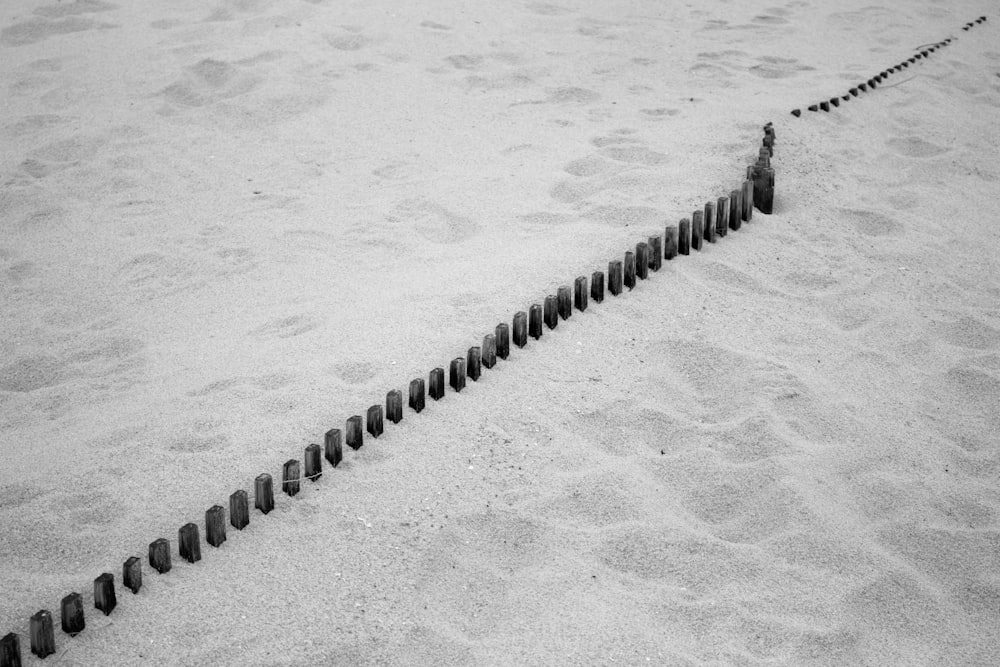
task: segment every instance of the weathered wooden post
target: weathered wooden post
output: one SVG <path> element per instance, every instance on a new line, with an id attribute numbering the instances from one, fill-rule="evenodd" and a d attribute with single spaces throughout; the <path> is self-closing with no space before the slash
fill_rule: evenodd
<path id="1" fill-rule="evenodd" d="M 77 593 L 73 592 L 65 596 L 61 602 L 61 623 L 63 632 L 70 635 L 72 637 L 81 632 L 85 629 L 85 624 L 82 600 L 81 596 Z"/>
<path id="2" fill-rule="evenodd" d="M 113 611 L 117 604 L 113 574 L 109 573 L 103 573 L 94 580 L 94 602 L 95 608 L 101 611 L 107 616 Z"/>
<path id="3" fill-rule="evenodd" d="M 487 369 L 490 369 L 494 367 L 496 363 L 496 340 L 494 334 L 485 334 L 481 347 L 481 356 L 482 366 Z"/>
<path id="4" fill-rule="evenodd" d="M 349 418 L 346 423 L 345 434 L 346 444 L 355 451 L 363 446 L 363 437 L 362 418 L 359 414 Z"/>
<path id="5" fill-rule="evenodd" d="M 468 349 L 466 361 L 467 376 L 475 382 L 481 377 L 482 362 L 481 353 L 481 348 L 478 346 L 473 346 Z"/>
<path id="6" fill-rule="evenodd" d="M 0 642 L 0 667 L 21 667 L 21 653 L 19 637 L 16 633 L 11 632 L 4 636 Z"/>
<path id="7" fill-rule="evenodd" d="M 637 277 L 642 280 L 648 279 L 649 267 L 649 245 L 645 242 L 640 242 L 636 244 L 635 254 L 635 273 Z"/>
<path id="8" fill-rule="evenodd" d="M 764 214 L 771 214 L 773 209 L 774 179 L 775 173 L 774 169 L 762 162 L 758 162 L 753 171 L 753 193 L 754 201 L 753 205 Z"/>
<path id="9" fill-rule="evenodd" d="M 229 500 L 229 506 L 230 524 L 238 530 L 241 530 L 249 524 L 249 516 L 248 495 L 245 490 L 240 489 L 231 494 Z"/>
<path id="10" fill-rule="evenodd" d="M 267 473 L 262 473 L 255 478 L 255 487 L 254 491 L 255 501 L 255 508 L 259 510 L 265 515 L 274 509 L 273 484 L 271 475 Z"/>
<path id="11" fill-rule="evenodd" d="M 662 239 L 659 235 L 655 235 L 648 238 L 648 244 L 650 248 L 649 259 L 649 268 L 655 272 L 661 270 L 663 258 Z"/>
<path id="12" fill-rule="evenodd" d="M 700 251 L 702 248 L 702 243 L 704 228 L 703 211 L 696 211 L 692 213 L 691 224 L 691 249 Z"/>
<path id="13" fill-rule="evenodd" d="M 282 491 L 292 498 L 300 492 L 300 481 L 301 477 L 299 460 L 290 459 L 283 464 L 282 473 Z"/>
<path id="14" fill-rule="evenodd" d="M 573 308 L 572 303 L 573 299 L 571 291 L 568 286 L 560 286 L 557 291 L 557 308 L 559 317 L 563 320 L 565 320 L 571 317 Z"/>
<path id="15" fill-rule="evenodd" d="M 574 282 L 574 305 L 576 309 L 582 312 L 585 312 L 588 306 L 588 285 L 586 276 L 578 276 Z"/>
<path id="16" fill-rule="evenodd" d="M 537 340 L 543 335 L 543 329 L 542 325 L 543 321 L 543 317 L 542 306 L 539 304 L 532 304 L 529 308 L 529 315 L 528 332 L 531 337 Z"/>
<path id="17" fill-rule="evenodd" d="M 678 244 L 677 251 L 679 255 L 690 255 L 690 251 L 692 242 L 691 229 L 691 221 L 686 218 L 679 220 L 678 227 Z"/>
<path id="18" fill-rule="evenodd" d="M 592 273 L 591 282 L 591 299 L 596 303 L 602 303 L 604 299 L 605 277 L 603 271 L 596 271 Z"/>
<path id="19" fill-rule="evenodd" d="M 149 545 L 149 553 L 148 557 L 151 568 L 162 574 L 169 572 L 172 566 L 169 541 L 165 538 L 158 538 Z"/>
<path id="20" fill-rule="evenodd" d="M 515 314 L 513 320 L 513 343 L 519 348 L 523 348 L 527 342 L 527 315 L 524 311 L 520 311 Z"/>
<path id="21" fill-rule="evenodd" d="M 425 408 L 425 381 L 420 377 L 410 381 L 409 388 L 408 406 L 414 411 L 419 414 Z"/>
<path id="22" fill-rule="evenodd" d="M 29 631 L 31 652 L 40 658 L 44 658 L 49 655 L 55 652 L 55 643 L 53 623 L 51 613 L 47 610 L 40 610 L 30 617 Z"/>
<path id="23" fill-rule="evenodd" d="M 510 343 L 510 326 L 506 323 L 500 323 L 495 327 L 496 349 L 496 355 L 501 359 L 506 359 L 509 357 Z"/>
<path id="24" fill-rule="evenodd" d="M 205 512 L 206 542 L 212 546 L 217 548 L 226 541 L 225 515 L 225 511 L 223 507 L 219 505 L 214 505 Z"/>
<path id="25" fill-rule="evenodd" d="M 178 532 L 179 546 L 179 553 L 180 557 L 186 559 L 190 564 L 201 560 L 200 539 L 198 527 L 196 524 L 189 522 L 181 527 Z"/>
<path id="26" fill-rule="evenodd" d="M 123 565 L 123 586 L 131 590 L 136 595 L 142 586 L 142 578 L 141 559 L 137 557 L 133 556 L 127 559 Z"/>
<path id="27" fill-rule="evenodd" d="M 322 477 L 322 454 L 320 446 L 314 443 L 307 446 L 304 451 L 303 468 L 304 466 L 304 478 L 312 481 L 316 481 Z"/>
<path id="28" fill-rule="evenodd" d="M 742 205 L 743 203 L 742 217 L 743 221 L 748 222 L 752 220 L 753 200 L 753 182 L 749 180 L 744 180 L 742 188 Z"/>
<path id="29" fill-rule="evenodd" d="M 725 196 L 718 198 L 717 203 L 716 230 L 718 237 L 725 237 L 728 231 L 730 216 L 730 198 Z"/>
<path id="30" fill-rule="evenodd" d="M 451 361 L 449 372 L 449 384 L 455 392 L 459 392 L 465 387 L 466 381 L 465 359 L 461 357 L 457 357 Z"/>
<path id="31" fill-rule="evenodd" d="M 556 297 L 553 295 L 549 295 L 545 297 L 544 304 L 544 322 L 549 329 L 555 329 L 558 324 L 558 306 Z"/>
<path id="32" fill-rule="evenodd" d="M 741 228 L 742 222 L 742 211 L 743 207 L 742 190 L 733 190 L 730 194 L 730 217 L 729 226 L 730 230 L 737 231 Z"/>
<path id="33" fill-rule="evenodd" d="M 324 455 L 326 459 L 333 467 L 337 467 L 342 460 L 342 435 L 340 429 L 330 429 L 325 433 L 324 440 Z"/>
<path id="34" fill-rule="evenodd" d="M 715 203 L 709 202 L 704 205 L 704 238 L 710 243 L 716 243 Z"/>
<path id="35" fill-rule="evenodd" d="M 403 417 L 402 394 L 400 390 L 396 389 L 387 392 L 385 412 L 386 418 L 393 423 L 397 424 L 401 421 Z"/>
<path id="36" fill-rule="evenodd" d="M 608 290 L 612 295 L 616 296 L 620 295 L 623 289 L 623 266 L 621 260 L 613 260 L 609 262 L 608 275 Z"/>
<path id="37" fill-rule="evenodd" d="M 624 271 L 623 280 L 624 286 L 631 290 L 635 287 L 636 281 L 636 264 L 634 251 L 626 251 L 624 261 Z"/>
<path id="38" fill-rule="evenodd" d="M 672 260 L 678 256 L 679 236 L 678 227 L 674 225 L 669 225 L 665 227 L 664 244 L 664 251 L 663 255 L 665 260 Z"/>
<path id="39" fill-rule="evenodd" d="M 444 396 L 445 388 L 444 369 L 440 367 L 437 367 L 430 372 L 429 379 L 429 389 L 428 393 L 433 400 L 439 400 Z"/>
<path id="40" fill-rule="evenodd" d="M 366 428 L 368 433 L 377 439 L 384 431 L 384 414 L 382 404 L 376 404 L 369 407 L 366 414 Z"/>

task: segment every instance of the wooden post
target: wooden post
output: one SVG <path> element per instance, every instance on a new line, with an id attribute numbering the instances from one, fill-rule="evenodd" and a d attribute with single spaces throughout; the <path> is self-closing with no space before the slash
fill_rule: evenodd
<path id="1" fill-rule="evenodd" d="M 481 377 L 482 364 L 481 349 L 479 346 L 473 346 L 468 349 L 466 361 L 467 376 L 475 382 Z"/>
<path id="2" fill-rule="evenodd" d="M 179 546 L 179 555 L 190 563 L 198 562 L 201 558 L 199 529 L 197 525 L 189 522 L 181 527 L 178 532 Z"/>
<path id="3" fill-rule="evenodd" d="M 729 228 L 734 231 L 740 230 L 742 222 L 742 211 L 743 205 L 742 190 L 733 190 L 730 194 L 730 215 Z"/>
<path id="4" fill-rule="evenodd" d="M 217 548 L 226 541 L 225 514 L 225 509 L 220 505 L 215 505 L 205 511 L 205 518 L 206 542 L 212 546 Z M 318 445 L 316 445 L 317 449 L 318 455 Z"/>
<path id="5" fill-rule="evenodd" d="M 574 282 L 574 305 L 576 309 L 582 312 L 585 312 L 588 306 L 588 286 L 586 276 L 578 276 Z"/>
<path id="6" fill-rule="evenodd" d="M 65 596 L 61 602 L 61 623 L 63 632 L 70 635 L 71 637 L 82 632 L 85 628 L 85 622 L 83 608 L 82 599 L 79 593 L 74 592 Z"/>
<path id="7" fill-rule="evenodd" d="M 21 667 L 21 653 L 19 637 L 16 633 L 11 632 L 4 636 L 0 643 L 0 667 Z"/>
<path id="8" fill-rule="evenodd" d="M 165 538 L 158 538 L 149 545 L 149 555 L 148 557 L 151 568 L 162 574 L 168 572 L 172 567 L 169 541 Z"/>
<path id="9" fill-rule="evenodd" d="M 488 334 L 484 336 L 481 348 L 482 350 L 482 363 L 483 367 L 490 369 L 494 367 L 496 363 L 496 339 L 494 334 Z"/>
<path id="10" fill-rule="evenodd" d="M 103 573 L 94 580 L 94 604 L 97 609 L 101 611 L 107 616 L 113 611 L 117 604 L 113 574 L 109 573 Z"/>
<path id="11" fill-rule="evenodd" d="M 429 379 L 429 389 L 428 393 L 433 400 L 439 400 L 444 396 L 445 390 L 444 369 L 440 367 L 437 367 L 430 372 Z"/>
<path id="12" fill-rule="evenodd" d="M 318 480 L 322 475 L 322 454 L 320 446 L 314 443 L 307 446 L 304 451 L 304 457 L 303 461 L 304 467 L 304 477 L 312 481 Z"/>
<path id="13" fill-rule="evenodd" d="M 454 358 L 450 364 L 449 379 L 449 383 L 455 392 L 460 392 L 465 386 L 466 382 L 465 377 L 466 377 L 465 360 L 461 357 Z"/>
<path id="14" fill-rule="evenodd" d="M 696 211 L 692 213 L 691 224 L 691 249 L 700 251 L 702 247 L 702 242 L 704 231 L 704 226 L 703 211 Z"/>
<path id="15" fill-rule="evenodd" d="M 229 500 L 229 506 L 230 524 L 239 531 L 245 528 L 249 523 L 248 495 L 245 490 L 240 489 L 231 494 Z"/>
<path id="16" fill-rule="evenodd" d="M 679 234 L 677 226 L 671 225 L 665 226 L 665 236 L 664 251 L 663 255 L 665 260 L 672 260 L 677 257 L 678 253 Z"/>
<path id="17" fill-rule="evenodd" d="M 568 286 L 560 286 L 557 291 L 557 303 L 558 315 L 562 320 L 566 320 L 572 316 L 573 302 L 572 292 Z"/>
<path id="18" fill-rule="evenodd" d="M 749 180 L 744 180 L 742 188 L 742 202 L 743 206 L 742 213 L 742 220 L 748 222 L 752 219 L 753 199 L 753 182 Z"/>
<path id="19" fill-rule="evenodd" d="M 625 251 L 623 283 L 630 290 L 634 289 L 636 282 L 636 264 L 634 251 Z"/>
<path id="20" fill-rule="evenodd" d="M 603 271 L 596 271 L 592 274 L 591 281 L 591 299 L 596 303 L 602 303 L 604 299 L 605 277 Z"/>
<path id="21" fill-rule="evenodd" d="M 496 347 L 496 355 L 501 359 L 506 359 L 509 357 L 510 343 L 510 328 L 508 324 L 504 323 L 500 323 L 495 327 Z"/>
<path id="22" fill-rule="evenodd" d="M 549 295 L 545 297 L 544 304 L 544 322 L 549 329 L 555 329 L 558 325 L 558 305 L 556 297 L 553 295 Z"/>
<path id="23" fill-rule="evenodd" d="M 681 255 L 690 255 L 691 243 L 692 239 L 691 234 L 691 220 L 684 218 L 678 222 L 678 241 L 677 252 Z"/>
<path id="24" fill-rule="evenodd" d="M 123 586 L 131 590 L 136 595 L 142 586 L 142 576 L 141 559 L 137 557 L 133 556 L 127 559 L 123 565 Z"/>
<path id="25" fill-rule="evenodd" d="M 719 197 L 717 203 L 716 231 L 719 237 L 726 237 L 730 218 L 730 197 Z"/>
<path id="26" fill-rule="evenodd" d="M 366 414 L 366 424 L 367 432 L 377 439 L 384 431 L 384 416 L 382 404 L 376 404 L 369 407 Z"/>
<path id="27" fill-rule="evenodd" d="M 273 484 L 271 475 L 267 473 L 262 473 L 255 478 L 255 508 L 259 510 L 265 515 L 274 509 Z"/>
<path id="28" fill-rule="evenodd" d="M 346 444 L 354 450 L 358 450 L 363 444 L 363 437 L 362 418 L 359 414 L 349 418 L 346 423 L 345 434 Z"/>
<path id="29" fill-rule="evenodd" d="M 408 406 L 414 411 L 419 414 L 425 408 L 425 382 L 422 378 L 418 378 L 411 381 L 409 385 L 409 395 Z"/>
<path id="30" fill-rule="evenodd" d="M 649 268 L 655 272 L 661 270 L 663 258 L 662 239 L 663 238 L 658 235 L 648 237 L 648 243 L 650 247 L 649 260 Z"/>
<path id="31" fill-rule="evenodd" d="M 636 244 L 635 255 L 635 271 L 637 278 L 644 280 L 648 279 L 650 258 L 649 260 L 650 250 L 649 245 L 645 242 L 640 242 Z"/>
<path id="32" fill-rule="evenodd" d="M 48 610 L 40 610 L 30 617 L 29 631 L 31 652 L 40 658 L 44 658 L 49 655 L 55 652 L 55 644 L 53 622 L 51 614 Z"/>
<path id="33" fill-rule="evenodd" d="M 616 296 L 620 295 L 623 289 L 623 266 L 621 260 L 614 260 L 609 262 L 608 275 L 608 290 L 612 295 Z"/>
<path id="34" fill-rule="evenodd" d="M 763 214 L 771 214 L 773 210 L 774 178 L 775 172 L 773 168 L 761 166 L 755 171 L 753 184 L 754 204 Z"/>
<path id="35" fill-rule="evenodd" d="M 337 467 L 342 460 L 342 435 L 340 429 L 329 429 L 324 436 L 324 453 L 326 460 L 330 463 L 332 467 Z"/>
<path id="36" fill-rule="evenodd" d="M 527 342 L 527 315 L 524 311 L 520 311 L 515 314 L 513 320 L 513 343 L 519 348 L 523 348 Z"/>
<path id="37" fill-rule="evenodd" d="M 385 411 L 386 419 L 397 425 L 401 421 L 403 417 L 402 394 L 400 390 L 394 389 L 386 393 L 386 404 Z"/>
<path id="38" fill-rule="evenodd" d="M 542 306 L 539 304 L 532 304 L 529 308 L 529 313 L 528 332 L 531 337 L 537 340 L 542 336 L 543 332 L 542 321 L 543 323 L 543 315 Z"/>
<path id="39" fill-rule="evenodd" d="M 704 205 L 704 238 L 710 243 L 716 243 L 715 203 L 709 202 Z"/>

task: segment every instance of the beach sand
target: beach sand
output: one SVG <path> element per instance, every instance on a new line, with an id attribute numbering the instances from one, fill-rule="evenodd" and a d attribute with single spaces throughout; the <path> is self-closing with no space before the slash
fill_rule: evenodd
<path id="1" fill-rule="evenodd" d="M 28 665 L 28 617 L 44 607 L 56 617 L 57 665 L 518 664 L 996 664 L 1000 658 L 1000 241 L 992 228 L 1000 174 L 1000 59 L 995 20 L 960 30 L 994 7 L 988 2 L 842 2 L 586 3 L 333 2 L 125 3 L 84 0 L 0 4 L 0 182 L 0 635 L 18 631 Z M 388 429 L 276 508 L 189 565 L 176 554 L 177 530 L 266 471 L 279 479 L 282 463 L 395 389 L 460 355 L 496 325 L 738 186 L 770 120 L 776 131 L 776 208 L 699 253 L 676 259 L 628 293 L 591 305 L 467 385 Z M 955 42 L 830 113 L 788 113 L 837 95 L 947 36 Z M 88 629 L 72 640 L 58 629 L 59 600 L 73 590 L 83 594 Z M 92 608 L 92 580 L 104 571 L 115 574 L 119 607 L 107 618 Z M 174 570 L 159 576 L 145 562 L 147 544 L 160 536 L 173 542 Z M 136 596 L 121 587 L 121 564 L 133 554 L 144 560 L 144 586 Z"/>

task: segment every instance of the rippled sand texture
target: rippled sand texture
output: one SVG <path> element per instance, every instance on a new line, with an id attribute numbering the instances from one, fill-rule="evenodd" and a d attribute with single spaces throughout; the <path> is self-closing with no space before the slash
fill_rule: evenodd
<path id="1" fill-rule="evenodd" d="M 995 17 L 966 33 L 960 26 L 992 9 L 988 3 L 697 3 L 355 3 L 273 1 L 126 3 L 85 1 L 0 4 L 0 226 L 0 635 L 19 631 L 27 655 L 27 617 L 75 590 L 84 595 L 88 629 L 73 640 L 56 630 L 60 664 L 965 664 L 990 665 L 1000 653 L 1000 436 L 1000 271 L 992 211 L 999 173 L 1000 63 Z M 768 120 L 776 123 L 778 183 L 775 211 L 691 257 L 672 262 L 629 294 L 579 312 L 457 394 L 412 414 L 275 510 L 191 564 L 147 577 L 137 597 L 119 588 L 119 608 L 107 619 L 92 610 L 92 580 L 148 547 L 251 483 L 374 402 L 461 353 L 501 321 L 737 186 Z M 789 110 L 838 93 L 948 35 L 958 41 L 834 112 L 791 117 Z"/>

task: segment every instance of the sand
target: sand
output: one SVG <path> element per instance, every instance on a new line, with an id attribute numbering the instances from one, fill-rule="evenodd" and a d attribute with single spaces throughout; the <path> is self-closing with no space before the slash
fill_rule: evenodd
<path id="1" fill-rule="evenodd" d="M 73 640 L 57 630 L 57 665 L 451 664 L 995 664 L 1000 656 L 1000 308 L 999 242 L 992 229 L 1000 172 L 1000 59 L 994 18 L 966 33 L 960 27 L 993 8 L 986 2 L 703 3 L 696 7 L 651 2 L 470 4 L 365 2 L 112 3 L 88 1 L 0 4 L 0 78 L 3 94 L 0 212 L 0 633 L 19 632 L 28 665 L 27 617 L 75 590 L 84 596 L 88 628 Z M 768 121 L 775 122 L 778 184 L 774 213 L 665 268 L 627 294 L 578 313 L 465 388 L 412 414 L 278 506 L 192 565 L 176 556 L 177 529 L 290 458 L 394 389 L 459 355 L 502 321 L 738 185 Z M 161 535 L 174 541 L 174 570 L 158 576 L 147 567 L 138 596 L 118 588 L 119 606 L 108 618 L 91 609 L 93 578 L 120 565 Z M 788 114 L 830 97 L 950 35 L 954 44 L 829 114 Z"/>

